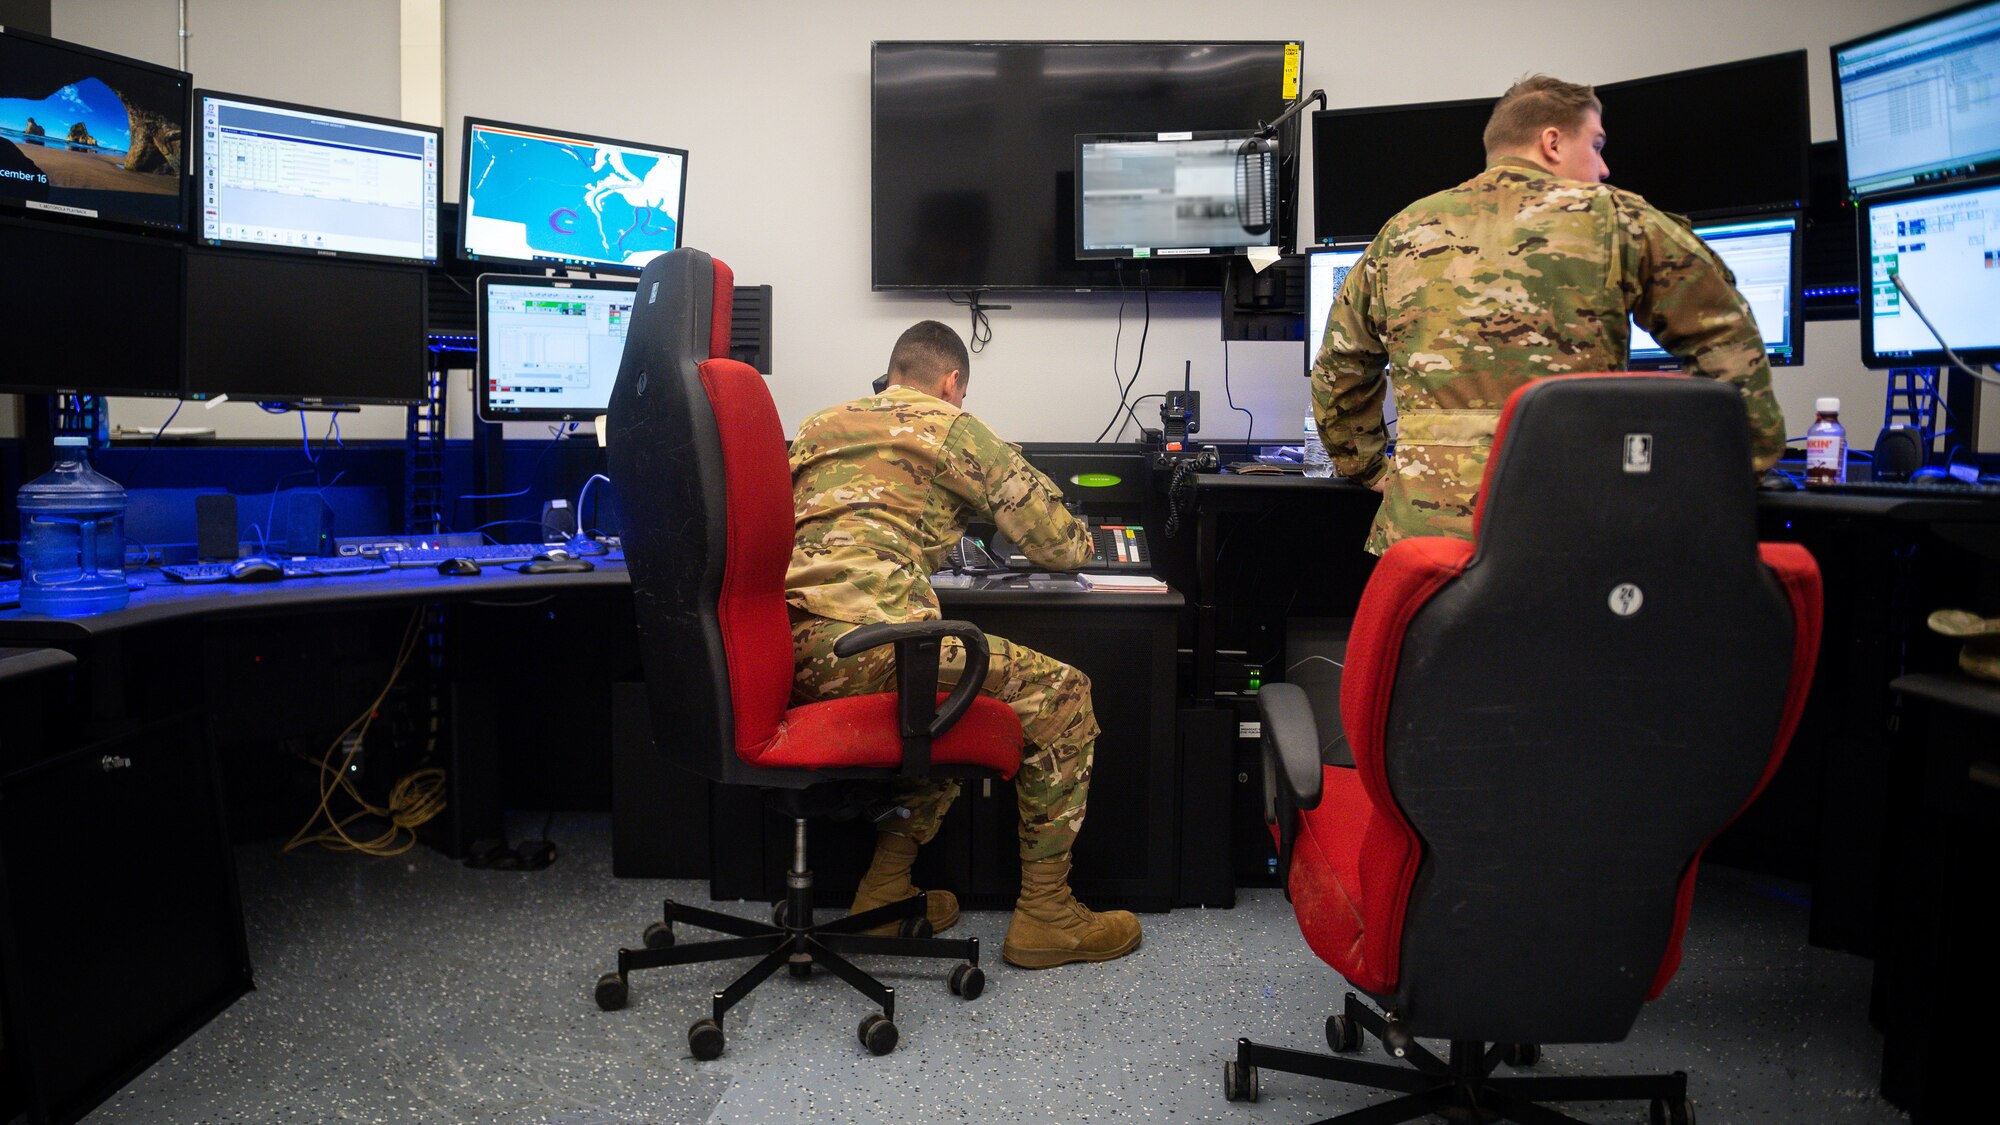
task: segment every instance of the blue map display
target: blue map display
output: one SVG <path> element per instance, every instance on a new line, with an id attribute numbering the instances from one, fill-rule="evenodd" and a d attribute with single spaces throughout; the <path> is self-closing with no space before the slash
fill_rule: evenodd
<path id="1" fill-rule="evenodd" d="M 551 140 L 475 127 L 467 159 L 469 172 L 466 206 L 471 217 L 521 224 L 527 248 L 534 256 L 634 266 L 677 247 L 683 176 L 682 159 L 606 145 Z M 493 256 L 522 257 L 521 249 L 478 244 L 470 249 Z"/>

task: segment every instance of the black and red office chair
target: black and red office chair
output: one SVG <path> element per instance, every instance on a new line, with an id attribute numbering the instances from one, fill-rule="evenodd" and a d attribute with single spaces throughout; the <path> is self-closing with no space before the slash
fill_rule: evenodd
<path id="1" fill-rule="evenodd" d="M 1325 1029 L 1336 1053 L 1357 1050 L 1365 1030 L 1407 1065 L 1383 1065 L 1241 1041 L 1223 1076 L 1228 1099 L 1255 1100 L 1262 1067 L 1402 1093 L 1331 1122 L 1407 1122 L 1437 1112 L 1461 1121 L 1574 1122 L 1541 1101 L 1648 1099 L 1653 1122 L 1692 1123 L 1685 1073 L 1621 1077 L 1496 1076 L 1497 1067 L 1534 1064 L 1543 1044 L 1619 1042 L 1676 971 L 1702 850 L 1762 790 L 1787 747 L 1813 674 L 1822 615 L 1818 566 L 1798 545 L 1757 543 L 1748 432 L 1737 390 L 1723 383 L 1682 376 L 1559 377 L 1524 386 L 1507 401 L 1476 508 L 1475 539 L 1411 538 L 1392 545 L 1366 586 L 1347 648 L 1340 703 L 1354 767 L 1323 764 L 1308 699 L 1296 685 L 1267 685 L 1261 697 L 1270 811 L 1289 895 L 1309 946 L 1382 1009 L 1378 1015 L 1351 992 Z M 1449 1040 L 1445 1058 L 1415 1043 L 1418 1037 Z"/>
<path id="2" fill-rule="evenodd" d="M 679 767 L 715 782 L 777 790 L 795 823 L 793 865 L 770 925 L 667 900 L 662 919 L 645 930 L 645 949 L 620 949 L 617 971 L 599 978 L 594 997 L 606 1011 L 625 1006 L 630 971 L 661 966 L 751 957 L 758 963 L 713 997 L 713 1013 L 689 1029 L 690 1050 L 701 1060 L 722 1054 L 724 1013 L 781 966 L 802 978 L 821 965 L 880 1006 L 861 1023 L 860 1039 L 876 1055 L 895 1047 L 895 991 L 851 963 L 848 954 L 958 958 L 948 980 L 951 991 L 969 1000 L 984 988 L 977 941 L 931 938 L 923 896 L 816 924 L 806 848 L 806 816 L 886 806 L 878 783 L 901 776 L 1012 777 L 1020 761 L 1021 725 L 1007 705 L 977 694 L 981 677 L 965 677 L 946 699 L 937 695 L 939 642 L 947 635 L 961 639 L 975 668 L 987 661 L 984 634 L 964 621 L 863 625 L 841 639 L 835 650 L 845 656 L 894 643 L 898 691 L 792 707 L 793 655 L 784 582 L 793 547 L 794 521 L 787 441 L 762 375 L 728 356 L 733 278 L 726 264 L 698 251 L 682 249 L 652 260 L 641 276 L 608 417 L 609 476 L 618 486 L 654 742 Z M 687 923 L 733 936 L 680 945 L 675 923 Z M 899 937 L 862 934 L 886 923 L 899 923 Z"/>

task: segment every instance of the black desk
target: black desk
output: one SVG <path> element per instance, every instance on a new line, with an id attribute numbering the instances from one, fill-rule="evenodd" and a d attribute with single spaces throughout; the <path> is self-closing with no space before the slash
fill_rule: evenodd
<path id="1" fill-rule="evenodd" d="M 1877 963 L 1877 1020 L 1884 1034 L 1882 1093 L 1920 1123 L 1970 1120 L 1988 1088 L 1994 1010 L 2000 1003 L 2000 968 L 1996 968 L 1986 912 L 2000 895 L 2000 684 L 1983 683 L 1955 673 L 1906 675 L 1892 685 L 1911 703 L 1900 750 L 1909 758 L 1891 797 L 1890 896 L 1885 905 L 1884 956 Z"/>

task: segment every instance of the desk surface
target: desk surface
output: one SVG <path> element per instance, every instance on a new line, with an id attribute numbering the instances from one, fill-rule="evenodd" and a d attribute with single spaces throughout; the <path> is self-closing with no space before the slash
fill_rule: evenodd
<path id="1" fill-rule="evenodd" d="M 621 556 L 595 558 L 595 571 L 531 575 L 491 566 L 478 576 L 448 577 L 427 566 L 363 574 L 290 579 L 261 583 L 178 584 L 155 571 L 136 572 L 149 584 L 133 593 L 126 609 L 94 616 L 63 618 L 0 610 L 0 645 L 79 642 L 133 628 L 216 614 L 239 614 L 332 612 L 348 607 L 441 599 L 500 599 L 527 602 L 546 595 L 596 590 L 615 591 L 629 588 L 630 578 Z M 1185 602 L 1179 593 L 1129 594 L 1029 585 L 1024 580 L 1003 576 L 977 579 L 971 588 L 938 590 L 941 603 L 954 612 L 986 608 L 1090 607 L 1098 609 L 1179 609 Z"/>

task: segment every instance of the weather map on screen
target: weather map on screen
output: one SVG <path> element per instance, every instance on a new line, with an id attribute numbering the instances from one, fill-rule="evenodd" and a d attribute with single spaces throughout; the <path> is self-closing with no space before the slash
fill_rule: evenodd
<path id="1" fill-rule="evenodd" d="M 568 266 L 606 266 L 637 271 L 654 257 L 679 247 L 687 157 L 685 151 L 469 119 L 463 149 L 462 256 L 468 260 L 502 260 Z"/>

